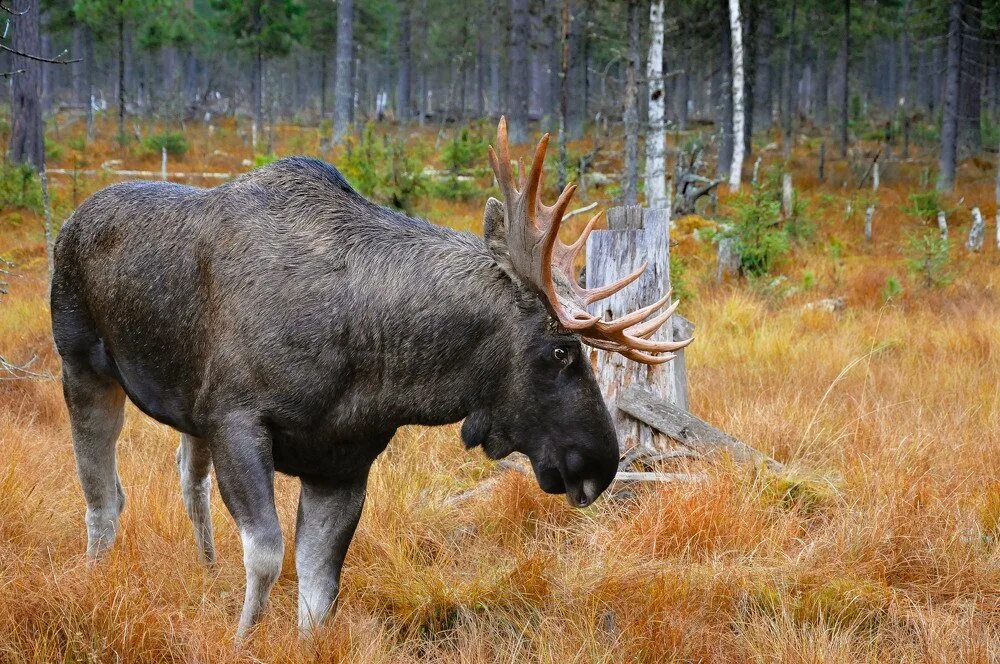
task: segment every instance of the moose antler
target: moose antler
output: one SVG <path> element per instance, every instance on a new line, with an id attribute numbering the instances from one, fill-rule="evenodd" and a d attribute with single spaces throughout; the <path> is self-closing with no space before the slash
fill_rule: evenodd
<path id="1" fill-rule="evenodd" d="M 489 159 L 504 200 L 504 219 L 510 262 L 519 277 L 542 295 L 547 308 L 563 327 L 580 334 L 583 342 L 598 349 L 615 352 L 643 364 L 662 364 L 674 358 L 671 352 L 686 347 L 694 338 L 677 342 L 649 340 L 651 336 L 667 321 L 677 307 L 678 301 L 650 319 L 670 298 L 670 292 L 652 304 L 613 320 L 605 321 L 587 312 L 586 305 L 610 296 L 637 280 L 646 268 L 644 263 L 639 269 L 617 282 L 599 288 L 582 288 L 577 282 L 573 263 L 602 214 L 595 215 L 575 242 L 569 246 L 558 240 L 558 232 L 566 209 L 576 189 L 576 185 L 567 185 L 553 205 L 545 206 L 539 198 L 540 183 L 549 134 L 544 135 L 537 146 L 530 172 L 526 174 L 522 163 L 519 169 L 519 185 L 515 186 L 509 151 L 506 118 L 501 117 L 498 127 L 496 150 L 489 146 Z"/>

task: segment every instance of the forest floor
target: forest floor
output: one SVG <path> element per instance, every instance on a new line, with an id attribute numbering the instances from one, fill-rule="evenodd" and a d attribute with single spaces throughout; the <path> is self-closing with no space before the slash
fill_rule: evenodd
<path id="1" fill-rule="evenodd" d="M 906 211 L 934 157 L 931 149 L 884 163 L 877 196 L 863 180 L 865 158 L 829 159 L 825 183 L 816 178 L 817 138 L 802 137 L 791 161 L 803 216 L 810 223 L 769 277 L 715 282 L 714 246 L 694 230 L 715 226 L 710 214 L 678 221 L 673 254 L 685 267 L 681 312 L 697 325 L 697 341 L 687 350 L 693 412 L 786 464 L 781 475 L 720 460 L 689 462 L 709 479 L 701 483 L 640 486 L 631 498 L 604 498 L 586 510 L 574 510 L 514 471 L 501 475 L 495 489 L 453 506 L 445 500 L 500 471 L 480 453 L 463 450 L 456 426 L 403 429 L 374 467 L 367 506 L 345 567 L 339 612 L 324 638 L 304 644 L 297 640 L 294 556 L 291 544 L 264 623 L 244 646 L 232 645 L 244 580 L 238 535 L 216 492 L 212 499 L 220 563 L 211 571 L 200 566 L 179 490 L 174 455 L 179 436 L 129 406 L 118 450 L 127 503 L 118 543 L 105 563 L 87 566 L 83 509 L 58 378 L 59 364 L 51 345 L 41 216 L 29 209 L 0 209 L 0 256 L 16 263 L 0 305 L 0 355 L 15 363 L 37 356 L 29 370 L 44 377 L 0 382 L 0 662 L 313 662 L 475 662 L 842 661 L 983 662 L 1000 660 L 1000 253 L 996 245 L 993 163 L 970 160 L 961 165 L 957 195 L 949 199 L 952 247 L 933 269 L 944 284 L 930 286 L 908 267 L 908 235 L 937 229 Z M 120 168 L 160 170 L 157 151 L 113 146 L 111 125 L 99 124 L 97 140 L 84 146 L 81 126 L 64 121 L 49 130 L 50 167 L 97 170 L 110 159 L 121 159 Z M 231 125 L 187 127 L 188 154 L 170 159 L 170 170 L 245 172 L 254 158 L 242 132 Z M 480 176 L 468 201 L 418 195 L 412 211 L 437 223 L 478 232 L 489 179 Z M 87 195 L 116 177 L 51 175 L 55 217 L 60 222 Z M 319 131 L 282 125 L 274 136 L 276 154 L 319 153 Z M 437 128 L 407 130 L 407 144 L 420 161 L 440 168 Z M 278 510 L 288 537 L 294 524 L 297 482 L 278 478 Z M 976 254 L 963 249 L 974 204 L 988 219 L 986 248 Z M 864 206 L 877 198 L 873 242 L 862 238 Z M 826 298 L 843 298 L 842 310 L 805 306 Z M 607 206 L 612 189 L 590 187 L 590 198 Z M 614 172 L 621 164 L 608 156 L 596 169 Z M 722 191 L 719 215 L 730 212 L 733 198 Z M 780 161 L 780 152 L 765 151 L 763 169 Z M 590 140 L 571 145 L 571 153 L 590 149 Z"/>

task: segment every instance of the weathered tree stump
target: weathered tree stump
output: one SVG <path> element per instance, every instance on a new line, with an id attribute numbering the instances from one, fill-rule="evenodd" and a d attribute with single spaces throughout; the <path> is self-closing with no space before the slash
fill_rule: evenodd
<path id="1" fill-rule="evenodd" d="M 670 289 L 669 268 L 669 211 L 645 209 L 637 205 L 608 209 L 608 230 L 594 231 L 588 240 L 586 255 L 586 279 L 588 288 L 611 283 L 646 263 L 648 268 L 638 280 L 623 290 L 591 306 L 591 312 L 607 320 L 620 317 L 660 298 Z M 617 428 L 622 451 L 637 445 L 651 452 L 662 449 L 668 443 L 661 434 L 621 412 L 615 404 L 620 390 L 634 383 L 643 386 L 658 397 L 672 403 L 678 403 L 678 390 L 675 372 L 684 365 L 676 360 L 659 366 L 647 366 L 626 359 L 617 353 L 593 351 L 596 355 L 596 373 Z M 673 340 L 676 324 L 661 327 L 652 337 L 656 340 Z M 686 376 L 683 380 L 686 395 Z"/>
<path id="2" fill-rule="evenodd" d="M 948 227 L 947 223 L 946 214 L 942 209 L 937 212 L 937 223 L 941 240 L 947 240 L 948 236 Z"/>
<path id="3" fill-rule="evenodd" d="M 967 250 L 977 252 L 981 250 L 983 246 L 985 233 L 985 223 L 979 207 L 975 207 L 972 211 L 973 223 L 970 230 L 966 245 Z"/>

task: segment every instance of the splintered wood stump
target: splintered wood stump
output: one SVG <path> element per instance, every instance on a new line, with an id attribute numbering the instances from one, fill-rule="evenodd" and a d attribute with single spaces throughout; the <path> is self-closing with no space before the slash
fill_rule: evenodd
<path id="1" fill-rule="evenodd" d="M 586 278 L 588 287 L 608 284 L 630 273 L 646 262 L 648 268 L 637 281 L 607 299 L 591 305 L 590 312 L 607 320 L 620 317 L 660 298 L 670 289 L 669 268 L 669 211 L 645 209 L 638 206 L 610 208 L 607 213 L 609 230 L 594 231 L 588 239 L 586 257 Z M 656 366 L 647 366 L 626 359 L 619 354 L 595 350 L 596 373 L 619 435 L 619 443 L 623 451 L 638 445 L 651 452 L 663 449 L 669 444 L 665 436 L 647 425 L 627 416 L 616 407 L 619 391 L 635 382 L 662 399 L 675 403 L 682 399 L 686 403 L 687 388 L 686 375 L 678 382 L 676 374 L 684 371 L 684 363 L 680 357 L 669 363 Z M 690 322 L 678 328 L 676 323 L 663 325 L 652 338 L 656 340 L 674 340 L 674 329 L 691 330 Z"/>

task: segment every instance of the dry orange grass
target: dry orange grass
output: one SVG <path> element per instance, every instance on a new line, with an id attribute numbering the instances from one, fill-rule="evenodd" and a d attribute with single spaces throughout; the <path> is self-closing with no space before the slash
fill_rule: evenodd
<path id="1" fill-rule="evenodd" d="M 847 218 L 843 168 L 832 162 L 827 185 L 815 182 L 813 155 L 796 155 L 818 240 L 796 248 L 782 270 L 792 285 L 812 274 L 812 286 L 781 296 L 740 285 L 714 285 L 710 247 L 693 240 L 691 224 L 681 224 L 680 245 L 697 298 L 682 308 L 699 329 L 689 356 L 694 411 L 788 464 L 782 475 L 719 461 L 704 465 L 709 479 L 701 484 L 639 487 L 580 512 L 539 491 L 532 480 L 508 471 L 493 489 L 456 506 L 445 500 L 498 471 L 478 453 L 463 452 L 455 427 L 404 429 L 374 467 L 368 504 L 345 568 L 342 601 L 335 621 L 317 642 L 299 643 L 295 630 L 295 584 L 292 546 L 263 624 L 247 645 L 233 646 L 233 630 L 244 590 L 238 536 L 217 495 L 213 502 L 220 563 L 213 571 L 199 566 L 173 465 L 177 435 L 130 408 L 118 451 L 128 499 L 119 542 L 107 561 L 89 568 L 84 559 L 83 509 L 57 380 L 0 382 L 0 662 L 329 662 L 494 662 L 831 661 L 984 662 L 1000 660 L 1000 332 L 996 291 L 1000 267 L 995 247 L 973 258 L 955 249 L 958 279 L 945 290 L 924 290 L 906 277 L 900 247 L 904 231 L 917 225 L 900 210 L 920 172 L 888 174 L 880 194 L 874 246 L 861 242 L 861 215 Z M 14 361 L 38 353 L 37 370 L 59 373 L 50 342 L 39 220 L 22 211 L 5 211 L 0 220 L 0 255 L 17 260 L 19 274 L 0 306 L 0 353 Z M 221 126 L 185 159 L 184 169 L 237 170 L 250 153 L 234 124 Z M 426 201 L 420 213 L 458 227 L 477 228 L 480 205 Z M 281 127 L 276 138 L 278 152 L 319 150 L 316 130 Z M 278 481 L 279 514 L 289 534 L 294 523 L 296 483 L 284 477 Z M 989 176 L 963 169 L 966 200 L 991 198 Z M 843 312 L 805 311 L 802 304 L 834 295 L 846 298 Z M 69 209 L 73 186 L 66 177 L 54 181 L 57 208 Z M 119 154 L 101 139 L 85 158 L 93 166 Z M 904 284 L 903 296 L 885 305 L 881 293 L 890 274 Z M 155 158 L 126 152 L 126 167 L 157 168 Z M 76 185 L 81 197 L 104 182 L 91 178 Z M 969 220 L 957 215 L 952 237 L 962 237 Z M 844 246 L 839 260 L 826 250 L 833 237 Z"/>

